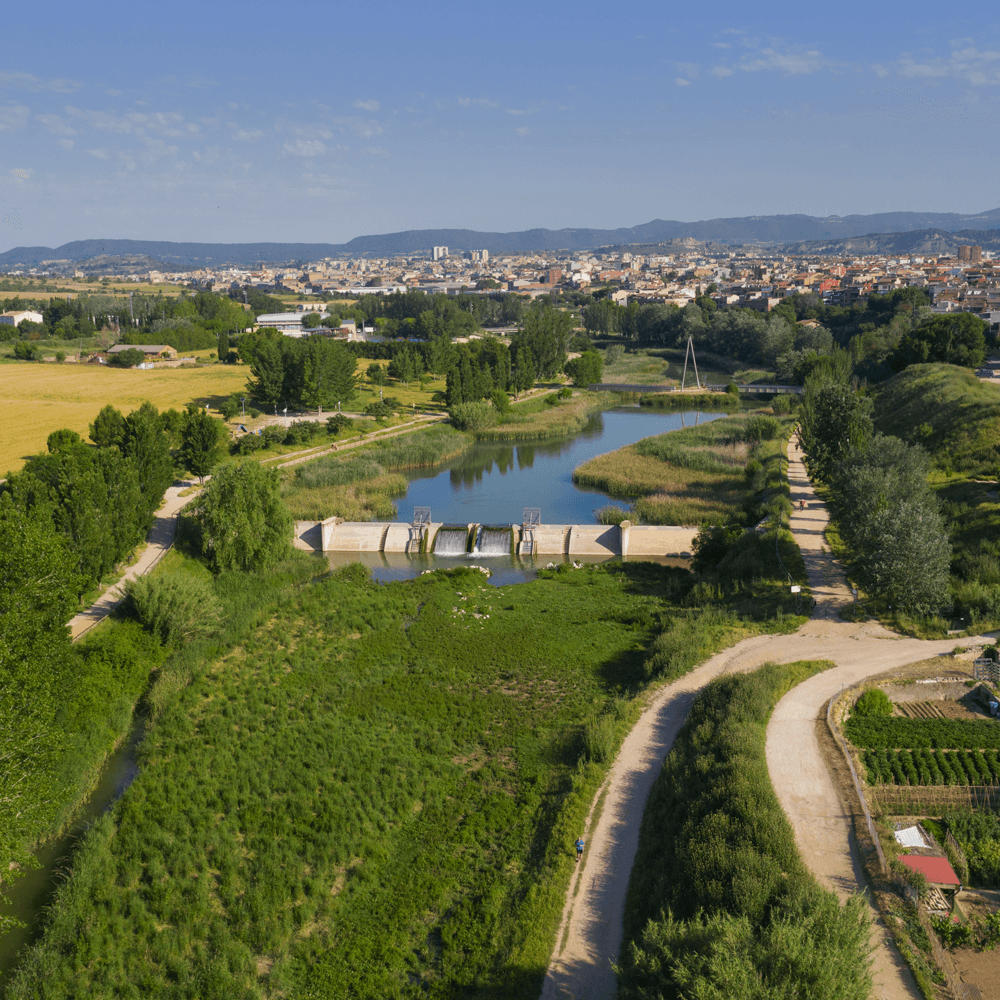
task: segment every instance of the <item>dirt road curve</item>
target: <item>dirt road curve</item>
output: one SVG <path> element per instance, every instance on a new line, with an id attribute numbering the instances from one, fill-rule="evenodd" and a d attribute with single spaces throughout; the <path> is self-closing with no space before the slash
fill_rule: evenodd
<path id="1" fill-rule="evenodd" d="M 752 670 L 766 661 L 788 662 L 801 659 L 830 659 L 839 666 L 797 687 L 779 703 L 768 730 L 767 757 L 775 788 L 793 826 L 805 862 L 821 881 L 843 896 L 857 887 L 860 873 L 850 847 L 847 821 L 821 758 L 814 723 L 821 706 L 840 686 L 894 667 L 953 650 L 955 639 L 932 642 L 901 638 L 877 625 L 847 623 L 835 617 L 836 607 L 851 596 L 841 572 L 823 548 L 822 535 L 827 515 L 813 494 L 797 451 L 791 450 L 789 474 L 794 503 L 804 498 L 808 509 L 793 516 L 792 525 L 819 602 L 815 617 L 792 636 L 755 636 L 715 656 L 692 673 L 660 691 L 627 738 L 603 788 L 606 796 L 600 816 L 588 821 L 587 850 L 569 889 L 561 926 L 542 992 L 542 999 L 614 1000 L 616 983 L 610 965 L 619 955 L 625 894 L 637 846 L 638 830 L 648 793 L 697 692 L 710 680 L 728 672 Z M 877 998 L 906 998 L 918 996 L 895 950 L 879 936 L 875 959 Z"/>

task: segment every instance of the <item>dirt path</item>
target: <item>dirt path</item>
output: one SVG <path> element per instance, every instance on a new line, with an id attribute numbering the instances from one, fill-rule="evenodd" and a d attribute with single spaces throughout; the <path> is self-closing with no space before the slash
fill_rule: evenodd
<path id="1" fill-rule="evenodd" d="M 802 659 L 829 659 L 838 666 L 799 686 L 779 703 L 768 729 L 767 760 L 779 799 L 791 822 L 804 860 L 820 881 L 844 896 L 860 885 L 861 873 L 850 844 L 849 825 L 819 751 L 815 722 L 819 709 L 840 686 L 892 668 L 953 650 L 956 640 L 926 641 L 902 638 L 874 623 L 851 624 L 835 617 L 835 608 L 851 598 L 843 576 L 830 554 L 822 552 L 827 513 L 813 492 L 796 448 L 790 448 L 789 475 L 793 501 L 806 500 L 805 512 L 796 511 L 791 527 L 800 546 L 818 603 L 816 616 L 793 635 L 753 637 L 721 652 L 685 677 L 659 691 L 627 738 L 595 802 L 606 796 L 599 816 L 588 818 L 585 856 L 570 884 L 559 933 L 543 987 L 542 999 L 613 1000 L 617 989 L 611 963 L 619 959 L 625 896 L 638 841 L 638 830 L 648 794 L 698 691 L 709 681 L 725 673 L 751 670 L 768 661 L 787 662 Z M 919 996 L 893 947 L 877 928 L 876 996 L 895 999 Z"/>
<path id="2" fill-rule="evenodd" d="M 122 598 L 125 583 L 148 572 L 156 565 L 173 543 L 177 513 L 194 499 L 193 495 L 180 496 L 192 486 L 192 482 L 182 482 L 167 489 L 162 503 L 156 514 L 144 548 L 136 561 L 129 566 L 119 581 L 105 591 L 94 604 L 70 620 L 71 639 L 75 642 L 113 611 Z"/>

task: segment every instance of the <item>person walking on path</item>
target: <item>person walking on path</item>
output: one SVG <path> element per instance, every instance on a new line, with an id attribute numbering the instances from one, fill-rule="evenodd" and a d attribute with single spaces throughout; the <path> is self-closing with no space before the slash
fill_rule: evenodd
<path id="1" fill-rule="evenodd" d="M 577 839 L 575 846 L 576 846 L 576 861 L 578 864 L 584 850 L 585 845 L 585 841 L 582 836 Z"/>

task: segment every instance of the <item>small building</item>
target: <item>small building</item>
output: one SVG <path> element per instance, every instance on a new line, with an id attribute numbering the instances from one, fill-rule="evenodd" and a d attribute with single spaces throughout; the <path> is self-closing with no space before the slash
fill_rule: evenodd
<path id="1" fill-rule="evenodd" d="M 963 886 L 946 857 L 927 855 L 902 855 L 898 860 L 912 870 L 923 874 L 931 890 L 936 890 L 941 893 L 949 911 L 953 908 L 955 896 L 962 890 Z"/>
<path id="2" fill-rule="evenodd" d="M 171 346 L 167 345 L 123 344 L 119 344 L 109 349 L 108 354 L 112 355 L 129 350 L 138 350 L 148 357 L 155 358 L 164 358 L 175 359 L 177 356 L 177 350 Z"/>
<path id="3" fill-rule="evenodd" d="M 26 321 L 39 324 L 43 322 L 43 315 L 38 312 L 29 310 L 23 311 L 13 311 L 0 314 L 0 324 L 18 326 L 21 322 Z"/>

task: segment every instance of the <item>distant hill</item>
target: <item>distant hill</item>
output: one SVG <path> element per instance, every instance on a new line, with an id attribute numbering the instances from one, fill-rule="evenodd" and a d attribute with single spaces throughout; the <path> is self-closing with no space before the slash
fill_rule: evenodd
<path id="1" fill-rule="evenodd" d="M 206 266 L 301 262 L 339 255 L 375 256 L 426 251 L 438 244 L 454 250 L 486 249 L 493 253 L 565 250 L 574 251 L 613 246 L 657 245 L 679 241 L 729 245 L 761 244 L 810 247 L 796 252 L 886 252 L 878 241 L 911 235 L 932 246 L 973 241 L 988 245 L 979 237 L 985 229 L 995 234 L 1000 227 L 1000 208 L 977 215 L 905 212 L 821 218 L 803 215 L 754 216 L 690 222 L 655 220 L 638 226 L 615 229 L 572 228 L 553 230 L 541 228 L 509 233 L 484 232 L 464 229 L 428 229 L 357 237 L 344 244 L 267 242 L 235 244 L 108 239 L 75 241 L 58 247 L 17 247 L 0 255 L 0 268 L 37 267 L 47 262 L 75 263 L 98 257 L 148 257 L 178 269 Z M 878 246 L 875 250 L 854 249 L 853 241 L 861 239 L 859 246 Z M 906 248 L 897 252 L 936 252 Z"/>
<path id="2" fill-rule="evenodd" d="M 1000 229 L 946 231 L 933 228 L 911 232 L 875 233 L 844 239 L 803 241 L 784 245 L 781 249 L 791 254 L 814 255 L 896 255 L 953 256 L 960 245 L 977 244 L 988 250 L 1000 251 Z"/>

